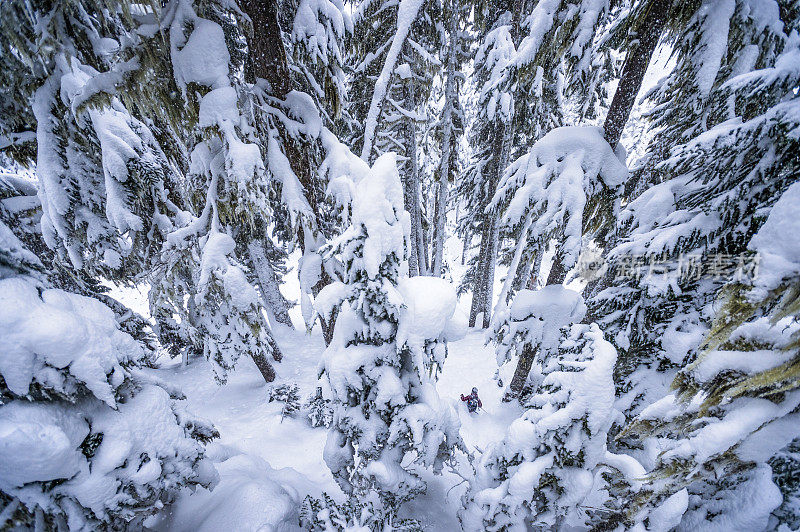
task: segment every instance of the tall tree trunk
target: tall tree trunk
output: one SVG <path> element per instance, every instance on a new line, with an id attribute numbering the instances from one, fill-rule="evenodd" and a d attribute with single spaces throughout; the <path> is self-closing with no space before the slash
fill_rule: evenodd
<path id="1" fill-rule="evenodd" d="M 239 5 L 252 21 L 253 33 L 248 40 L 248 58 L 250 62 L 251 78 L 263 78 L 269 83 L 272 95 L 283 100 L 291 90 L 291 78 L 278 20 L 278 5 L 277 0 L 240 0 Z"/>
<path id="2" fill-rule="evenodd" d="M 420 188 L 419 167 L 416 146 L 416 125 L 414 119 L 410 117 L 406 117 L 405 131 L 406 137 L 407 159 L 403 178 L 405 207 L 411 218 L 411 250 L 409 262 L 409 276 L 424 275 L 426 271 L 423 240 L 420 201 L 421 192 Z M 409 78 L 403 86 L 405 108 L 411 112 L 415 109 L 415 92 L 413 78 Z"/>
<path id="3" fill-rule="evenodd" d="M 646 72 L 667 20 L 673 0 L 653 0 L 649 6 L 638 31 L 638 43 L 627 54 L 619 84 L 615 93 L 604 124 L 604 136 L 612 148 L 616 148 L 640 90 Z M 610 231 L 602 235 L 601 259 L 605 260 L 612 245 L 614 233 Z M 602 290 L 602 279 L 598 278 L 588 283 L 583 293 L 588 297 Z M 610 197 L 600 205 L 600 216 L 613 217 L 614 199 Z M 587 313 L 587 319 L 591 318 Z"/>
<path id="4" fill-rule="evenodd" d="M 547 278 L 546 285 L 558 285 L 563 284 L 564 281 L 568 272 L 567 268 L 564 267 L 564 256 L 560 245 L 557 244 L 551 267 Z"/>
<path id="5" fill-rule="evenodd" d="M 525 257 L 521 263 L 521 267 L 517 269 L 512 286 L 513 291 L 516 292 L 529 285 L 531 277 L 533 275 L 533 268 L 536 260 L 532 257 Z M 535 279 L 534 281 L 534 287 L 535 285 Z"/>
<path id="6" fill-rule="evenodd" d="M 604 136 L 613 149 L 618 143 L 642 84 L 643 78 L 668 17 L 672 0 L 652 0 L 641 24 L 638 33 L 638 44 L 627 54 L 619 84 L 615 93 L 604 124 Z"/>
<path id="7" fill-rule="evenodd" d="M 432 275 L 441 277 L 443 273 L 443 254 L 445 235 L 448 188 L 451 158 L 455 131 L 453 125 L 455 102 L 458 95 L 456 79 L 459 41 L 458 36 L 457 0 L 452 0 L 448 31 L 450 36 L 450 47 L 448 51 L 447 66 L 447 75 L 445 89 L 445 103 L 443 116 L 444 130 L 443 135 L 442 158 L 439 166 L 440 174 L 435 213 L 435 239 L 433 251 L 433 258 Z"/>
<path id="8" fill-rule="evenodd" d="M 252 35 L 248 35 L 248 77 L 264 79 L 270 84 L 271 95 L 283 101 L 292 89 L 291 76 L 278 19 L 278 0 L 241 0 L 239 5 L 252 22 L 253 30 Z M 284 153 L 303 188 L 305 196 L 315 216 L 319 216 L 322 192 L 317 189 L 308 154 L 312 152 L 312 147 L 301 139 L 292 138 L 280 125 L 278 131 Z M 334 318 L 330 322 L 320 319 L 324 338 L 328 344 L 333 334 Z M 314 295 L 333 280 L 323 269 L 323 273 L 319 282 L 314 288 Z M 323 226 L 319 219 L 313 218 L 308 220 L 313 233 Z M 306 240 L 303 231 L 300 230 L 299 243 L 304 253 L 307 245 L 314 245 Z"/>
<path id="9" fill-rule="evenodd" d="M 485 257 L 486 264 L 479 284 L 483 287 L 479 294 L 477 314 L 483 314 L 483 326 L 487 328 L 491 320 L 491 308 L 493 296 L 493 292 L 495 265 L 498 243 L 498 213 L 493 211 L 488 213 L 481 213 L 488 222 L 487 230 L 482 235 L 481 246 L 485 251 Z M 487 197 L 490 201 L 495 192 L 499 181 L 506 169 L 510 156 L 513 133 L 513 114 L 498 121 L 498 126 L 494 140 L 496 157 L 495 164 L 488 170 L 491 172 L 488 184 Z M 512 35 L 515 45 L 519 44 L 521 35 L 520 24 L 523 4 L 523 0 L 514 0 L 512 8 Z"/>
<path id="10" fill-rule="evenodd" d="M 293 328 L 293 324 L 288 313 L 289 303 L 280 291 L 278 279 L 267 257 L 266 245 L 271 245 L 264 241 L 252 240 L 247 246 L 251 264 L 256 274 L 264 305 L 273 324 L 277 322 Z"/>
<path id="11" fill-rule="evenodd" d="M 427 218 L 422 217 L 422 210 L 420 207 L 420 227 L 421 243 L 420 245 L 421 265 L 423 265 L 424 275 L 430 275 L 431 270 L 431 266 L 429 250 L 430 250 L 430 232 L 426 228 Z M 423 202 L 421 192 L 421 178 L 418 181 L 418 188 L 420 192 L 419 199 L 419 205 L 422 206 Z"/>
<path id="12" fill-rule="evenodd" d="M 493 294 L 495 275 L 495 267 L 498 250 L 499 230 L 497 216 L 491 215 L 490 228 L 491 233 L 489 243 L 486 268 L 484 280 L 484 288 L 482 292 L 483 322 L 483 328 L 488 328 L 490 324 L 492 312 Z"/>
<path id="13" fill-rule="evenodd" d="M 483 322 L 483 327 L 487 329 L 491 320 L 495 271 L 495 264 L 498 251 L 499 227 L 499 213 L 494 209 L 487 214 L 490 222 L 490 237 L 487 250 L 488 260 L 483 282 L 485 286 L 482 296 Z M 502 144 L 495 174 L 490 185 L 492 194 L 493 195 L 508 164 L 510 157 L 512 139 L 513 117 L 509 116 L 502 124 L 501 133 Z"/>
<path id="14" fill-rule="evenodd" d="M 479 249 L 478 262 L 473 276 L 472 285 L 473 290 L 469 321 L 469 326 L 474 327 L 476 323 L 477 317 L 480 311 L 480 306 L 482 299 L 482 288 L 483 290 L 482 280 L 485 276 L 487 248 L 484 244 L 489 238 L 489 221 L 484 217 L 481 225 Z"/>

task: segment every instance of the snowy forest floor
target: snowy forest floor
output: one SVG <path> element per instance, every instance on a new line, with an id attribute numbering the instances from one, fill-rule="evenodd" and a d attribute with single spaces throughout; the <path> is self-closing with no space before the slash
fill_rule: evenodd
<path id="1" fill-rule="evenodd" d="M 277 379 L 267 385 L 251 360 L 243 356 L 223 386 L 215 383 L 212 365 L 197 357 L 184 367 L 179 360 L 162 356 L 159 369 L 149 370 L 162 379 L 177 386 L 186 396 L 188 410 L 212 422 L 221 436 L 207 446 L 207 454 L 214 461 L 221 480 L 211 492 L 202 488 L 193 493 L 186 488 L 177 502 L 146 524 L 157 530 L 184 531 L 256 530 L 284 511 L 270 505 L 286 499 L 274 491 L 282 488 L 300 503 L 307 493 L 318 498 L 325 491 L 339 502 L 345 499 L 322 458 L 328 430 L 324 427 L 313 428 L 305 419 L 281 416 L 282 402 L 269 402 L 269 389 L 285 384 L 297 384 L 302 403 L 316 390 L 318 365 L 325 346 L 318 326 L 309 334 L 305 333 L 299 307 L 290 310 L 296 329 L 280 326 L 273 331 L 283 354 L 283 360 L 275 365 Z M 520 405 L 500 402 L 504 387 L 499 387 L 494 377 L 498 369 L 493 345 L 485 345 L 485 329 L 470 329 L 463 339 L 448 344 L 448 355 L 436 384 L 441 398 L 452 403 L 461 419 L 461 437 L 469 451 L 482 450 L 491 442 L 501 440 L 509 424 L 523 413 Z M 468 485 L 446 467 L 439 476 L 427 471 L 418 472 L 427 484 L 427 492 L 404 506 L 400 516 L 416 518 L 429 531 L 451 531 L 461 529 L 456 514 L 461 505 L 459 500 Z M 140 312 L 146 313 L 146 295 L 136 290 L 114 287 L 112 294 Z M 459 395 L 468 393 L 474 385 L 478 388 L 484 409 L 477 414 L 469 414 Z M 453 237 L 445 249 L 455 267 L 452 274 L 456 285 L 465 268 L 458 265 L 456 254 L 462 244 Z M 292 300 L 299 292 L 296 276 L 289 273 L 281 290 Z M 499 369 L 502 382 L 509 383 L 516 363 L 515 359 Z M 457 467 L 465 476 L 470 466 L 466 454 L 456 452 Z M 468 315 L 471 300 L 468 294 L 459 299 L 459 309 Z M 494 294 L 499 293 L 505 268 L 499 267 Z"/>
<path id="2" fill-rule="evenodd" d="M 340 503 L 345 498 L 322 457 L 328 430 L 323 427 L 313 428 L 303 417 L 281 417 L 282 402 L 269 402 L 269 389 L 285 384 L 298 385 L 301 404 L 316 390 L 318 365 L 325 346 L 318 324 L 310 334 L 305 333 L 299 305 L 289 311 L 296 329 L 279 325 L 273 332 L 283 354 L 283 361 L 274 365 L 277 375 L 274 382 L 266 384 L 250 358 L 242 357 L 224 385 L 216 384 L 211 363 L 201 358 L 193 358 L 187 366 L 165 355 L 159 359 L 160 367 L 149 371 L 180 389 L 186 396 L 188 411 L 212 422 L 221 435 L 207 446 L 207 455 L 214 461 L 221 480 L 212 492 L 200 487 L 195 493 L 186 488 L 176 503 L 146 523 L 157 531 L 210 531 L 259 530 L 264 524 L 273 525 L 272 517 L 286 513 L 279 505 L 288 499 L 279 490 L 287 490 L 291 498 L 301 503 L 306 494 L 319 498 L 325 491 Z M 461 420 L 461 436 L 469 452 L 484 450 L 488 444 L 502 439 L 508 426 L 524 412 L 518 403 L 501 403 L 504 388 L 493 379 L 498 370 L 493 344 L 485 344 L 486 330 L 474 327 L 462 339 L 448 344 L 448 355 L 436 381 L 440 397 L 454 406 Z M 406 504 L 399 517 L 414 517 L 429 531 L 452 531 L 461 529 L 456 513 L 468 484 L 446 467 L 439 476 L 427 471 L 418 472 L 428 485 L 427 492 Z M 139 312 L 147 315 L 147 294 L 139 290 L 114 286 L 110 294 Z M 460 265 L 459 254 L 463 244 L 456 238 L 450 238 L 444 250 L 453 268 L 452 279 L 456 286 L 467 268 Z M 470 414 L 458 396 L 469 393 L 473 386 L 477 387 L 484 409 L 477 414 Z M 296 275 L 288 273 L 280 290 L 292 301 L 301 293 Z M 517 361 L 513 360 L 499 369 L 503 384 L 510 382 Z M 457 469 L 466 476 L 470 466 L 466 454 L 456 451 Z M 493 294 L 499 294 L 506 268 L 498 265 Z M 466 293 L 459 300 L 458 309 L 468 316 L 471 297 Z M 289 260 L 290 267 L 296 267 L 298 256 L 294 253 Z"/>
<path id="3" fill-rule="evenodd" d="M 277 478 L 297 490 L 301 498 L 305 492 L 318 496 L 324 491 L 340 501 L 344 498 L 322 458 L 327 432 L 325 427 L 311 428 L 306 420 L 280 416 L 283 403 L 267 401 L 270 386 L 297 383 L 302 400 L 315 391 L 317 384 L 317 365 L 324 347 L 321 335 L 316 332 L 310 335 L 283 327 L 275 333 L 285 359 L 276 366 L 278 377 L 274 383 L 266 385 L 252 361 L 243 359 L 224 386 L 216 385 L 210 364 L 198 358 L 183 368 L 178 360 L 164 359 L 162 368 L 152 371 L 161 378 L 180 387 L 186 395 L 190 411 L 200 414 L 215 424 L 221 436 L 207 447 L 220 473 L 220 484 L 210 493 L 202 488 L 193 494 L 188 491 L 162 518 L 157 527 L 164 530 L 253 530 L 268 511 L 274 511 L 262 503 L 269 498 L 270 483 Z M 508 424 L 521 414 L 520 407 L 501 403 L 502 390 L 492 378 L 497 368 L 493 348 L 484 345 L 484 330 L 471 330 L 462 340 L 449 344 L 447 359 L 438 381 L 438 390 L 443 399 L 451 401 L 458 410 L 462 422 L 461 435 L 468 449 L 483 448 L 490 442 L 501 439 Z M 466 488 L 459 477 L 445 469 L 439 477 L 424 471 L 423 477 L 428 483 L 428 492 L 405 506 L 405 513 L 421 521 L 430 531 L 450 531 L 459 529 L 456 511 L 460 506 L 459 499 Z M 460 393 L 468 393 L 472 386 L 477 386 L 486 411 L 470 415 L 459 398 Z M 466 456 L 458 452 L 458 468 L 469 468 Z M 500 370 L 505 383 L 514 366 L 510 364 Z M 261 459 L 275 469 L 292 468 L 275 474 Z"/>

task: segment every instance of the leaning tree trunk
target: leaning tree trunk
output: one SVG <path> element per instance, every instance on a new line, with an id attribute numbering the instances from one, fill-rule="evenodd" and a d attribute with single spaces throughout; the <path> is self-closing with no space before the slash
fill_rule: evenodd
<path id="1" fill-rule="evenodd" d="M 266 382 L 273 382 L 276 376 L 274 369 L 267 357 L 260 353 L 258 354 L 253 354 L 252 358 L 257 368 Z M 271 351 L 273 359 L 278 362 L 282 360 L 282 354 L 274 338 L 268 330 L 267 333 L 267 341 Z"/>
<path id="2" fill-rule="evenodd" d="M 638 32 L 638 44 L 627 54 L 619 84 L 615 93 L 604 124 L 604 130 L 605 138 L 614 149 L 619 141 L 642 84 L 644 76 L 669 14 L 672 0 L 653 0 L 649 6 Z"/>
<path id="3" fill-rule="evenodd" d="M 641 23 L 638 35 L 638 44 L 627 54 L 619 84 L 615 93 L 604 124 L 604 136 L 612 148 L 616 148 L 642 85 L 643 79 L 666 23 L 673 0 L 653 0 Z M 614 201 L 602 197 L 598 215 L 608 219 L 613 219 Z M 614 235 L 613 230 L 603 234 L 604 240 L 600 257 L 605 260 L 610 250 Z M 589 282 L 583 290 L 587 297 L 602 290 L 602 280 L 598 278 Z M 584 226 L 588 222 L 584 219 Z"/>
<path id="4" fill-rule="evenodd" d="M 627 54 L 622 75 L 604 124 L 604 136 L 613 149 L 618 143 L 639 91 L 646 71 L 667 19 L 671 5 L 671 0 L 653 0 L 642 22 L 638 45 Z M 520 357 L 510 386 L 503 398 L 504 402 L 519 398 L 530 371 L 534 355 L 533 349 L 526 345 Z M 546 285 L 563 283 L 566 274 L 561 253 L 559 249 L 553 259 L 553 264 Z M 532 277 L 530 288 L 535 289 L 535 283 Z M 604 256 L 608 251 L 604 248 Z"/>
<path id="5" fill-rule="evenodd" d="M 278 19 L 278 0 L 241 0 L 240 7 L 251 20 L 253 28 L 252 35 L 248 35 L 248 68 L 250 77 L 264 79 L 269 83 L 271 95 L 283 101 L 292 89 L 291 76 Z M 313 152 L 312 147 L 302 140 L 293 138 L 279 125 L 277 129 L 283 149 L 292 169 L 302 186 L 313 215 L 308 221 L 313 233 L 323 226 L 317 218 L 321 212 L 320 206 L 322 194 L 315 184 L 309 154 Z M 332 318 L 328 321 L 320 319 L 323 335 L 327 345 L 332 338 L 335 319 Z M 315 294 L 332 281 L 323 269 L 323 273 L 318 284 L 314 288 Z M 303 231 L 300 231 L 299 243 L 303 252 L 309 243 L 305 241 Z"/>
<path id="6" fill-rule="evenodd" d="M 562 285 L 565 280 L 568 270 L 564 265 L 564 255 L 560 245 L 557 245 L 553 259 L 552 265 L 547 278 L 546 285 Z"/>
<path id="7" fill-rule="evenodd" d="M 251 240 L 247 246 L 251 264 L 256 275 L 263 302 L 272 323 L 281 323 L 293 329 L 293 324 L 288 313 L 289 303 L 280 291 L 278 278 L 267 256 L 265 246 L 269 245 L 265 241 Z"/>
<path id="8" fill-rule="evenodd" d="M 535 351 L 530 344 L 525 344 L 522 352 L 518 359 L 517 365 L 511 382 L 502 399 L 503 402 L 509 402 L 520 398 L 528 378 L 535 356 Z"/>

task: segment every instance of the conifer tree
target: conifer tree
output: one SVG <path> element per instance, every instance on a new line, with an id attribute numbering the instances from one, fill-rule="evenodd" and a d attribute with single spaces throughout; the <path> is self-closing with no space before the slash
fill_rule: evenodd
<path id="1" fill-rule="evenodd" d="M 589 303 L 589 314 L 598 321 L 620 350 L 617 379 L 629 416 L 666 393 L 666 388 L 683 361 L 693 359 L 712 319 L 702 309 L 716 299 L 721 286 L 736 272 L 735 261 L 746 259 L 748 242 L 764 219 L 759 213 L 770 207 L 793 180 L 781 154 L 795 150 L 792 139 L 777 132 L 791 127 L 788 113 L 781 111 L 791 105 L 791 73 L 778 62 L 782 52 L 791 55 L 793 46 L 790 36 L 793 29 L 781 21 L 777 4 L 770 17 L 754 19 L 751 11 L 741 5 L 725 23 L 726 47 L 732 50 L 748 50 L 752 61 L 747 66 L 726 53 L 718 54 L 716 78 L 703 101 L 679 106 L 681 121 L 657 120 L 659 131 L 677 136 L 681 127 L 687 127 L 686 140 L 672 147 L 672 157 L 659 161 L 659 152 L 653 148 L 647 161 L 633 177 L 640 194 L 620 213 L 617 244 L 609 251 L 610 267 Z M 682 97 L 692 101 L 697 95 L 695 81 L 680 77 L 706 63 L 709 54 L 689 53 L 688 49 L 670 78 L 661 83 L 677 95 L 679 86 L 686 92 Z M 718 20 L 703 8 L 696 12 L 682 42 L 708 41 L 720 35 L 707 26 Z M 706 115 L 706 128 L 696 129 L 702 115 Z M 686 118 L 692 108 L 693 119 Z"/>
<path id="2" fill-rule="evenodd" d="M 334 408 L 334 416 L 324 454 L 325 460 L 342 489 L 352 497 L 365 502 L 373 491 L 378 493 L 382 507 L 391 512 L 425 489 L 425 484 L 409 465 L 431 468 L 437 473 L 460 442 L 456 413 L 441 401 L 430 379 L 433 364 L 443 361 L 431 356 L 439 350 L 419 349 L 437 338 L 422 338 L 422 346 L 410 339 L 409 334 L 419 335 L 421 331 L 402 328 L 403 307 L 414 305 L 402 295 L 400 285 L 407 272 L 410 219 L 403 207 L 403 194 L 394 154 L 388 153 L 378 158 L 372 168 L 350 176 L 353 195 L 348 207 L 350 226 L 340 237 L 332 242 L 330 251 L 341 264 L 340 280 L 324 288 L 317 300 L 318 311 L 325 314 L 338 307 L 339 311 L 333 340 L 323 355 L 321 366 Z"/>
<path id="3" fill-rule="evenodd" d="M 317 251 L 324 241 L 332 236 L 330 212 L 324 201 L 325 184 L 316 170 L 322 159 L 321 132 L 323 127 L 331 127 L 343 104 L 344 80 L 341 66 L 343 59 L 340 44 L 351 24 L 340 1 L 304 0 L 298 3 L 289 3 L 246 1 L 241 6 L 251 21 L 247 37 L 249 51 L 245 73 L 254 81 L 255 112 L 263 111 L 256 123 L 260 138 L 267 139 L 267 168 L 275 182 L 280 183 L 282 204 L 276 207 L 278 237 L 291 245 L 300 245 L 304 255 L 298 272 L 301 280 L 301 304 L 306 322 L 312 314 L 311 298 L 331 280 L 328 270 L 320 263 Z M 251 238 L 255 242 L 248 245 L 252 257 L 263 264 L 259 276 L 275 302 L 273 312 L 277 317 L 283 304 L 275 283 L 268 282 L 278 264 L 270 260 L 261 260 L 262 254 L 269 258 L 271 246 L 264 235 L 255 234 Z M 321 324 L 326 342 L 330 341 L 333 325 L 323 320 Z"/>
<path id="4" fill-rule="evenodd" d="M 584 226 L 590 201 L 607 190 L 616 190 L 627 179 L 627 169 L 604 139 L 600 128 L 590 127 L 558 127 L 536 142 L 531 150 L 512 164 L 501 182 L 494 200 L 498 204 L 507 204 L 501 222 L 505 225 L 520 227 L 518 244 L 510 270 L 516 271 L 527 246 L 532 242 L 539 250 L 544 249 L 547 242 L 556 239 L 560 242 L 554 260 L 569 268 L 575 264 L 585 244 Z M 518 397 L 527 378 L 533 358 L 529 351 L 521 352 L 505 401 Z M 500 327 L 509 312 L 507 306 L 514 275 L 510 273 L 501 292 L 493 320 L 495 328 Z M 548 281 L 549 285 L 562 284 Z"/>
<path id="5" fill-rule="evenodd" d="M 436 188 L 434 215 L 435 224 L 434 229 L 431 270 L 432 275 L 442 276 L 444 267 L 443 259 L 449 194 L 449 182 L 455 182 L 459 171 L 459 141 L 463 133 L 465 118 L 460 100 L 460 82 L 464 77 L 462 70 L 466 57 L 468 44 L 465 23 L 468 14 L 466 8 L 468 4 L 463 5 L 455 1 L 451 1 L 446 9 L 442 9 L 443 17 L 447 22 L 447 49 L 443 55 L 444 105 L 438 127 L 441 131 L 441 137 L 437 139 L 441 146 L 439 163 L 433 176 L 438 175 L 438 184 Z"/>
<path id="6" fill-rule="evenodd" d="M 632 504 L 624 513 L 627 522 L 653 523 L 652 509 L 668 500 L 681 505 L 674 524 L 699 527 L 700 520 L 731 523 L 748 528 L 765 528 L 770 512 L 780 504 L 780 493 L 771 480 L 768 460 L 795 436 L 775 432 L 793 410 L 783 411 L 796 384 L 781 373 L 792 369 L 792 282 L 785 265 L 755 262 L 776 253 L 776 241 L 770 220 L 792 218 L 781 213 L 796 187 L 795 162 L 788 154 L 798 150 L 793 137 L 782 132 L 795 129 L 797 70 L 792 59 L 797 55 L 796 11 L 774 4 L 757 15 L 737 2 L 729 18 L 700 9 L 691 17 L 684 43 L 704 42 L 700 52 L 688 53 L 665 84 L 694 104 L 665 115 L 677 120 L 659 124 L 665 134 L 675 134 L 685 126 L 687 140 L 673 148 L 670 158 L 657 165 L 649 160 L 643 172 L 657 171 L 660 182 L 645 189 L 621 214 L 621 240 L 609 254 L 620 265 L 605 280 L 607 287 L 591 299 L 590 307 L 621 352 L 616 374 L 620 408 L 632 423 L 618 436 L 617 447 L 632 452 L 648 445 L 651 437 L 667 436 L 660 445 L 667 450 L 651 464 L 652 482 L 640 493 L 628 494 Z M 758 422 L 760 430 L 735 422 L 760 400 L 769 414 Z M 711 444 L 706 435 L 728 426 L 730 438 Z M 752 360 L 756 350 L 764 367 L 737 366 L 738 358 Z M 753 496 L 745 516 L 736 497 L 750 490 Z M 702 453 L 685 450 L 702 439 L 710 445 Z M 716 79 L 676 77 L 689 72 L 704 72 Z M 749 51 L 736 59 L 720 48 Z M 757 443 L 766 432 L 775 448 Z M 638 185 L 646 188 L 655 175 L 644 175 Z M 697 84 L 704 84 L 708 92 L 698 101 Z M 625 273 L 612 285 L 611 275 L 618 274 L 624 265 Z M 783 335 L 774 329 L 781 318 Z M 729 471 L 721 478 L 711 471 Z"/>
<path id="7" fill-rule="evenodd" d="M 70 3 L 54 6 L 36 5 L 25 11 L 16 4 L 4 6 L 8 21 L 18 21 L 23 41 L 15 33 L 3 32 L 3 46 L 14 69 L 5 75 L 29 74 L 37 82 L 23 84 L 33 92 L 18 94 L 30 101 L 37 130 L 37 167 L 43 211 L 42 224 L 45 241 L 76 269 L 125 283 L 143 279 L 151 282 L 151 310 L 161 342 L 173 353 L 203 353 L 228 368 L 241 351 L 254 356 L 268 380 L 273 373 L 267 358 L 274 346 L 250 286 L 236 260 L 203 260 L 199 251 L 211 234 L 238 235 L 249 221 L 270 218 L 264 180 L 251 179 L 262 166 L 257 145 L 239 140 L 251 134 L 246 125 L 238 123 L 236 77 L 228 77 L 230 57 L 238 58 L 238 49 L 225 41 L 226 29 L 235 43 L 235 27 L 224 10 L 213 4 L 206 8 L 220 23 L 197 16 L 190 2 L 167 3 L 161 12 L 147 10 L 133 14 L 126 3 L 113 4 L 103 20 L 86 15 L 90 12 L 106 13 L 90 4 Z M 228 288 L 239 283 L 241 298 L 229 309 L 221 300 L 222 280 L 211 272 L 227 273 Z M 200 128 L 215 128 L 220 137 L 202 141 L 187 159 L 185 146 L 192 143 Z M 213 250 L 226 256 L 233 252 L 232 240 L 211 238 Z M 188 113 L 164 113 L 160 102 L 187 103 Z M 237 193 L 224 199 L 237 201 L 238 206 L 218 204 L 216 185 Z M 228 309 L 232 312 L 231 327 L 224 326 Z M 203 237 L 189 246 L 185 239 Z M 161 28 L 170 29 L 167 41 Z M 197 28 L 199 32 L 193 41 L 190 34 Z M 196 44 L 209 36 L 207 45 Z M 48 44 L 34 47 L 38 39 Z"/>
<path id="8" fill-rule="evenodd" d="M 573 325 L 584 317 L 586 308 L 580 294 L 553 284 L 538 291 L 521 290 L 515 299 L 498 348 L 498 358 L 527 344 L 535 353 L 539 378 L 525 404 L 526 412 L 511 424 L 503 440 L 485 450 L 475 467 L 475 475 L 463 500 L 464 508 L 458 515 L 465 530 L 556 529 L 586 526 L 587 522 L 584 506 L 596 507 L 603 503 L 604 475 L 611 468 L 629 473 L 644 473 L 634 459 L 609 453 L 606 448 L 607 435 L 613 419 L 614 386 L 612 377 L 616 351 L 596 325 Z"/>
<path id="9" fill-rule="evenodd" d="M 49 529 L 133 528 L 174 500 L 182 487 L 209 486 L 216 482 L 216 471 L 204 455 L 203 444 L 218 436 L 212 425 L 189 414 L 179 400 L 184 398 L 179 390 L 140 370 L 154 363 L 154 351 L 122 330 L 112 309 L 94 298 L 63 289 L 55 256 L 44 244 L 37 220 L 43 214 L 31 184 L 3 175 L 0 179 L 0 375 L 0 423 L 3 427 L 0 475 L 0 505 L 4 526 Z M 43 251 L 41 259 L 32 249 Z"/>
<path id="10" fill-rule="evenodd" d="M 434 71 L 442 66 L 435 50 L 442 45 L 443 34 L 436 26 L 441 24 L 442 8 L 437 1 L 405 0 L 399 3 L 363 1 L 354 12 L 354 27 L 348 61 L 352 72 L 350 113 L 352 120 L 351 145 L 361 145 L 361 157 L 368 163 L 384 152 L 395 151 L 403 158 L 401 169 L 405 196 L 405 206 L 412 218 L 412 245 L 409 266 L 412 275 L 426 275 L 430 269 L 427 222 L 422 203 L 422 172 L 419 157 L 420 124 L 428 120 L 423 112 L 432 87 Z"/>
<path id="11" fill-rule="evenodd" d="M 653 520 L 651 513 L 664 499 L 684 493 L 682 526 L 694 528 L 722 523 L 735 528 L 766 529 L 771 514 L 785 499 L 787 503 L 796 495 L 796 486 L 784 485 L 788 490 L 783 494 L 773 481 L 769 460 L 795 439 L 800 397 L 798 371 L 800 365 L 798 299 L 800 264 L 796 246 L 788 245 L 782 235 L 797 223 L 790 213 L 800 198 L 800 184 L 796 183 L 787 189 L 772 209 L 767 220 L 750 242 L 751 249 L 760 253 L 763 259 L 758 277 L 750 281 L 728 284 L 721 292 L 720 309 L 695 361 L 680 369 L 673 384 L 673 392 L 644 409 L 626 429 L 624 434 L 634 433 L 643 438 L 663 434 L 662 451 L 649 475 L 650 481 L 639 493 L 629 495 L 633 503 L 627 510 L 627 518 L 632 521 Z M 784 511 L 793 521 L 798 518 L 795 510 L 788 503 Z"/>
<path id="12" fill-rule="evenodd" d="M 552 129 L 564 125 L 565 121 L 577 121 L 595 116 L 604 93 L 605 84 L 613 73 L 608 49 L 599 38 L 611 19 L 611 7 L 607 3 L 546 1 L 528 7 L 524 2 L 513 2 L 486 35 L 484 43 L 476 55 L 476 68 L 486 115 L 478 114 L 476 119 L 481 125 L 474 130 L 475 159 L 469 172 L 461 194 L 471 196 L 478 217 L 485 217 L 488 223 L 483 225 L 478 266 L 471 278 L 477 280 L 470 317 L 472 324 L 478 314 L 483 314 L 484 328 L 490 324 L 495 259 L 498 252 L 498 215 L 504 206 L 493 204 L 492 199 L 509 162 Z M 506 121 L 499 125 L 492 125 L 495 114 Z M 502 11 L 491 7 L 491 17 Z M 534 254 L 528 252 L 528 260 L 534 260 Z M 486 21 L 477 20 L 478 27 Z M 490 135 L 494 135 L 492 143 L 488 141 Z M 470 215 L 466 223 L 473 223 Z"/>

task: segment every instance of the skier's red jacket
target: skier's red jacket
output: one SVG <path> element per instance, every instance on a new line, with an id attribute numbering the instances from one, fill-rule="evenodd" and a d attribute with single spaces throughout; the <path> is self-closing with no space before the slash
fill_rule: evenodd
<path id="1" fill-rule="evenodd" d="M 477 394 L 472 393 L 466 396 L 465 397 L 462 393 L 461 395 L 461 399 L 463 402 L 467 402 L 471 400 L 477 400 L 477 404 L 479 408 L 482 408 L 482 403 L 480 399 Z"/>

